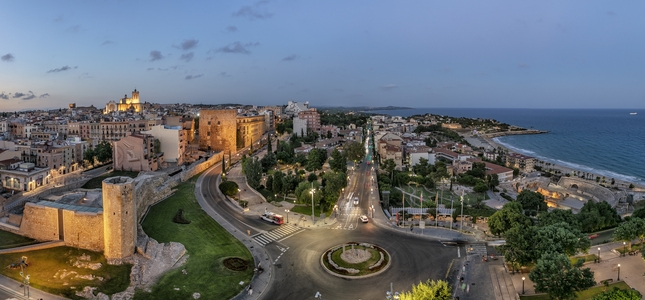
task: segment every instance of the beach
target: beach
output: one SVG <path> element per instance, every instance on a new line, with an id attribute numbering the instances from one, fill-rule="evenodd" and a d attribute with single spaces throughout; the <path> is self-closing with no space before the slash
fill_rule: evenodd
<path id="1" fill-rule="evenodd" d="M 482 147 L 486 149 L 496 149 L 501 148 L 509 152 L 516 152 L 494 141 L 492 137 L 483 136 L 479 136 L 479 138 L 465 137 L 474 147 Z M 607 178 L 605 175 L 605 187 L 616 187 L 622 190 L 632 190 L 638 192 L 645 192 L 645 185 L 635 183 L 618 179 L 615 179 L 615 184 L 612 186 L 611 183 L 612 178 Z M 550 162 L 548 169 L 559 170 L 563 176 L 570 173 L 572 178 L 574 173 L 584 173 L 584 171 L 575 169 L 567 166 Z M 587 172 L 587 174 L 592 174 L 591 178 L 595 178 L 587 180 L 595 182 L 596 175 L 602 179 L 603 175 Z M 633 189 L 628 188 L 631 184 L 635 185 Z M 470 142 L 476 143 L 474 145 Z M 537 165 L 543 167 L 539 164 L 535 164 Z M 499 135 L 495 135 L 497 138 Z"/>

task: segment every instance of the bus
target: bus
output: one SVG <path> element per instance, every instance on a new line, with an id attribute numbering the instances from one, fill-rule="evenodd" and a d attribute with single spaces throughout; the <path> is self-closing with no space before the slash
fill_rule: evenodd
<path id="1" fill-rule="evenodd" d="M 283 216 L 270 212 L 264 212 L 266 213 L 262 214 L 260 218 L 264 220 L 275 224 L 280 225 L 284 223 L 284 219 Z"/>

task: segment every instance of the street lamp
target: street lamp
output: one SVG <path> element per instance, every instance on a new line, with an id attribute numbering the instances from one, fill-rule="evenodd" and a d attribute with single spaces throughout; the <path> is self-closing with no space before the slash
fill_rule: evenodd
<path id="1" fill-rule="evenodd" d="M 334 205 L 334 215 L 335 213 L 334 217 L 336 218 L 337 217 L 338 205 Z"/>
<path id="2" fill-rule="evenodd" d="M 310 191 L 310 193 L 312 197 L 311 200 L 312 198 L 312 224 L 315 223 L 314 212 L 314 195 L 316 191 L 315 190 L 313 187 L 313 180 L 312 183 L 312 187 Z"/>
<path id="3" fill-rule="evenodd" d="M 597 248 L 598 252 L 598 262 L 602 261 L 601 260 L 600 255 L 600 247 Z"/>
<path id="4" fill-rule="evenodd" d="M 371 211 L 370 209 L 371 213 L 371 217 L 374 218 L 373 214 L 374 216 L 374 205 L 371 205 Z"/>
<path id="5" fill-rule="evenodd" d="M 620 264 L 618 264 L 618 274 L 617 281 L 620 281 Z"/>
<path id="6" fill-rule="evenodd" d="M 23 279 L 23 295 L 28 297 L 27 298 L 28 300 L 30 296 L 29 294 L 30 276 L 27 272 L 26 267 L 28 266 L 27 262 L 27 258 L 26 256 L 22 256 L 21 258 L 20 265 L 21 270 L 19 274 Z M 25 290 L 26 288 L 26 292 L 25 294 Z"/>
<path id="7" fill-rule="evenodd" d="M 623 242 L 624 248 L 624 252 L 623 250 L 622 256 L 625 256 L 626 252 L 626 242 Z"/>
<path id="8" fill-rule="evenodd" d="M 289 223 L 289 214 L 290 210 L 289 209 L 285 209 L 285 211 L 287 215 L 287 223 Z"/>
<path id="9" fill-rule="evenodd" d="M 525 281 L 525 277 L 522 277 L 522 294 L 525 294 L 525 288 L 524 290 Z"/>

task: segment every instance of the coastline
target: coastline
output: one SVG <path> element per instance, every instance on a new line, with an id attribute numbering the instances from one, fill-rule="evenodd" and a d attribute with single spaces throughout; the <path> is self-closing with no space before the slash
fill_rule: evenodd
<path id="1" fill-rule="evenodd" d="M 563 175 L 568 173 L 573 175 L 573 172 L 581 172 L 591 174 L 595 176 L 601 177 L 605 177 L 605 180 L 609 183 L 605 185 L 610 187 L 610 182 L 611 178 L 609 178 L 600 174 L 592 172 L 586 172 L 583 170 L 578 169 L 563 165 L 564 164 L 552 163 L 556 159 L 552 159 L 550 167 L 554 169 L 560 170 Z M 615 184 L 614 186 L 627 191 L 631 190 L 638 191 L 645 191 L 645 184 L 618 179 L 615 179 Z M 509 152 L 517 153 L 517 152 L 498 142 L 493 139 L 499 137 L 507 135 L 505 134 L 500 135 L 496 135 L 492 137 L 488 136 L 481 135 L 480 137 L 494 149 L 501 148 Z M 629 189 L 630 184 L 634 184 L 634 189 Z M 592 181 L 596 180 L 589 180 Z"/>

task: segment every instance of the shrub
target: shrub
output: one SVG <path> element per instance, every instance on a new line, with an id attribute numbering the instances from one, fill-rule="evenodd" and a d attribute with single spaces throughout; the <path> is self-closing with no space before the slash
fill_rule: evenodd
<path id="1" fill-rule="evenodd" d="M 233 196 L 238 193 L 239 188 L 236 182 L 232 181 L 224 181 L 226 182 L 222 182 L 219 186 L 220 190 L 224 195 L 229 196 Z"/>
<path id="2" fill-rule="evenodd" d="M 190 224 L 191 222 L 191 221 L 184 218 L 183 213 L 184 212 L 183 209 L 179 209 L 177 213 L 175 215 L 173 219 L 173 222 L 179 224 Z"/>

